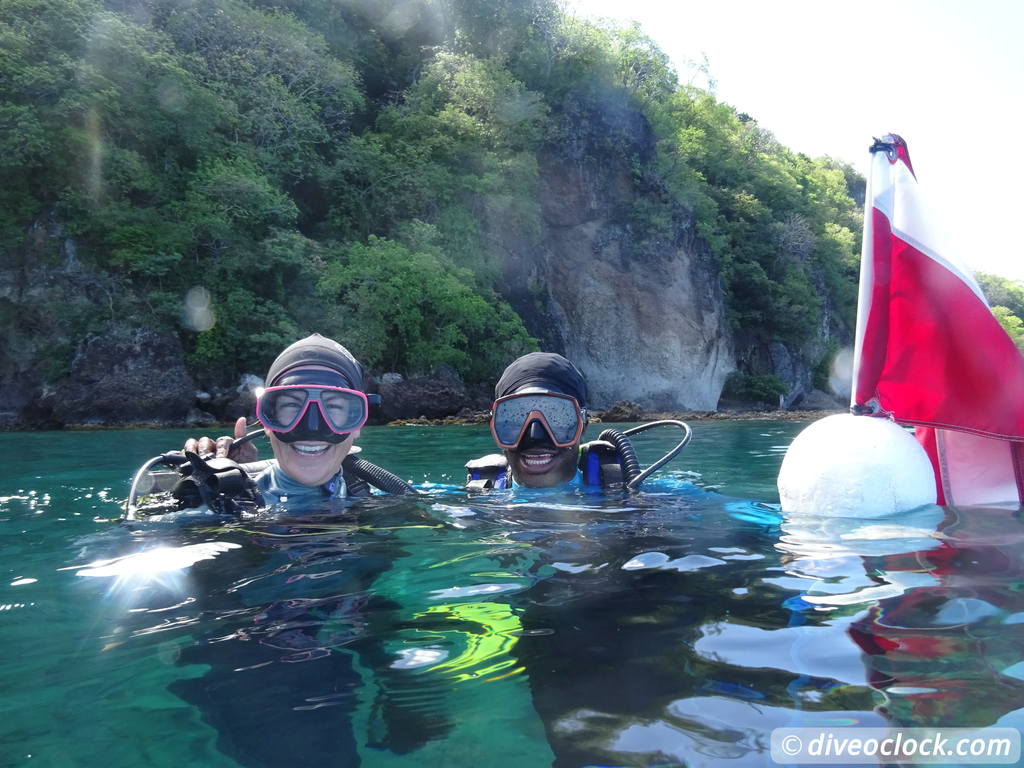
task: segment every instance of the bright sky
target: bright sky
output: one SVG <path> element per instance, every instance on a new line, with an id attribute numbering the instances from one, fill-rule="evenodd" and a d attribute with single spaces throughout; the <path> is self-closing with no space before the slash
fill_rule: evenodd
<path id="1" fill-rule="evenodd" d="M 567 10 L 583 17 L 606 17 L 621 21 L 635 20 L 673 61 L 684 83 L 692 73 L 684 63 L 707 56 L 719 99 L 752 116 L 789 148 L 814 156 L 826 154 L 847 161 L 866 175 L 871 137 L 896 132 L 907 141 L 918 181 L 949 229 L 951 244 L 974 269 L 1024 280 L 1024 250 L 1015 228 L 1024 221 L 1024 159 L 1019 142 L 1024 126 L 1024 3 L 1019 0 L 902 0 L 851 2 L 832 0 L 567 0 Z"/>

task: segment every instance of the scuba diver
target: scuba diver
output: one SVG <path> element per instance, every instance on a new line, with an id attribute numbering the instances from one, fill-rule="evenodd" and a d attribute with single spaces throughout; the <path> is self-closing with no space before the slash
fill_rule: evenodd
<path id="1" fill-rule="evenodd" d="M 690 427 L 681 421 L 665 420 L 652 422 L 627 430 L 605 429 L 596 440 L 581 444 L 587 422 L 587 385 L 579 369 L 563 356 L 555 353 L 533 352 L 516 359 L 503 372 L 497 383 L 489 422 L 492 435 L 502 454 L 491 454 L 467 463 L 467 487 L 471 489 L 502 489 L 520 486 L 531 488 L 549 488 L 561 485 L 602 488 L 619 486 L 633 491 L 652 473 L 676 456 L 691 439 Z M 683 430 L 684 437 L 671 451 L 646 469 L 641 469 L 628 435 L 663 425 L 677 426 Z"/>
<path id="2" fill-rule="evenodd" d="M 188 439 L 181 452 L 173 451 L 151 459 L 138 471 L 126 504 L 125 519 L 150 512 L 153 505 L 137 506 L 142 481 L 157 464 L 175 468 L 167 487 L 177 510 L 205 506 L 217 513 L 234 514 L 284 502 L 290 508 L 303 508 L 327 500 L 371 495 L 371 486 L 388 493 L 416 493 L 413 488 L 395 475 L 358 457 L 353 443 L 368 418 L 370 397 L 366 396 L 363 367 L 343 345 L 316 333 L 289 346 L 272 362 L 266 378 L 267 386 L 257 394 L 256 417 L 262 429 L 247 434 L 244 417 L 235 423 L 234 437 Z M 268 438 L 275 458 L 256 463 L 257 453 L 250 440 L 262 434 Z M 166 499 L 156 502 L 157 511 L 167 511 Z"/>
<path id="3" fill-rule="evenodd" d="M 176 663 L 195 672 L 183 674 L 168 686 L 172 693 L 195 708 L 199 718 L 216 732 L 217 749 L 239 764 L 254 768 L 313 763 L 329 755 L 333 765 L 356 766 L 364 749 L 391 755 L 414 750 L 450 726 L 443 717 L 426 717 L 399 699 L 408 686 L 383 652 L 378 625 L 389 626 L 399 606 L 375 584 L 403 555 L 391 537 L 416 512 L 415 505 L 346 506 L 343 518 L 324 514 L 335 500 L 371 495 L 371 486 L 393 493 L 416 493 L 400 478 L 359 458 L 353 444 L 367 420 L 369 403 L 361 365 L 342 344 L 315 334 L 290 345 L 271 364 L 254 410 L 261 429 L 247 434 L 244 418 L 235 423 L 234 437 L 188 439 L 182 449 L 153 458 L 140 471 L 129 495 L 125 520 L 144 520 L 154 513 L 205 507 L 216 514 L 239 515 L 277 504 L 288 514 L 246 522 L 244 531 L 233 521 L 210 529 L 240 545 L 234 557 L 191 575 L 190 590 L 198 614 L 219 616 L 216 627 L 191 636 L 177 651 Z M 142 498 L 140 479 L 162 464 L 166 491 Z M 274 458 L 260 463 L 251 439 L 262 434 L 269 440 Z M 383 533 L 373 528 L 382 519 Z"/>

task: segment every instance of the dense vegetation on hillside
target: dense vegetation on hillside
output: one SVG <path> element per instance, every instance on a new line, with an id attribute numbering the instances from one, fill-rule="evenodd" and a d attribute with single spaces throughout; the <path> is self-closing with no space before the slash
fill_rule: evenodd
<path id="1" fill-rule="evenodd" d="M 0 258 L 7 269 L 24 269 L 41 261 L 58 266 L 70 257 L 61 239 L 43 236 L 58 230 L 76 244 L 71 257 L 111 278 L 110 311 L 63 318 L 70 328 L 99 330 L 115 316 L 179 329 L 195 370 L 259 371 L 284 343 L 313 328 L 342 338 L 374 369 L 421 373 L 447 363 L 470 381 L 487 380 L 511 356 L 534 346 L 521 320 L 500 297 L 501 254 L 489 236 L 498 229 L 540 242 L 544 232 L 536 187 L 544 153 L 571 158 L 580 146 L 624 153 L 617 136 L 588 136 L 593 116 L 613 102 L 641 113 L 657 144 L 649 158 L 629 157 L 641 195 L 616 214 L 634 260 L 675 238 L 679 222 L 692 216 L 719 266 L 735 333 L 800 346 L 821 328 L 826 301 L 840 327 L 852 320 L 862 181 L 843 164 L 792 153 L 752 118 L 678 78 L 662 52 L 636 28 L 617 29 L 566 17 L 552 0 L 408 0 L 398 3 L 363 0 L 5 0 L 0 27 Z M 46 309 L 1 299 L 3 320 L 30 330 Z M 183 313 L 186 294 L 204 305 Z"/>

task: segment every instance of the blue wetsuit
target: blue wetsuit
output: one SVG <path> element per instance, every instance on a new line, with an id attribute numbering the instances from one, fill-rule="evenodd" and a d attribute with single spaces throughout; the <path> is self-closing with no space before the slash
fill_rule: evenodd
<path id="1" fill-rule="evenodd" d="M 573 477 L 569 480 L 547 488 L 541 489 L 532 489 L 527 486 L 520 484 L 509 474 L 512 489 L 517 490 L 545 490 L 549 491 L 556 490 L 560 490 L 577 489 L 585 487 L 583 481 L 583 471 L 577 470 Z"/>
<path id="2" fill-rule="evenodd" d="M 269 466 L 254 478 L 257 486 L 267 504 L 286 504 L 291 507 L 299 508 L 320 503 L 327 499 L 339 499 L 348 497 L 347 486 L 341 469 L 328 483 L 318 486 L 309 486 L 296 482 L 282 470 L 276 460 L 272 460 Z"/>

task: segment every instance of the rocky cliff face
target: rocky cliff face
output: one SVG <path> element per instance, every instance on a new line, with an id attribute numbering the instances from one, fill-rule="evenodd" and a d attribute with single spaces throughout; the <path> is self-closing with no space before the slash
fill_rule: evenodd
<path id="1" fill-rule="evenodd" d="M 788 388 L 779 401 L 780 408 L 823 409 L 845 407 L 849 392 L 842 396 L 832 391 L 825 391 L 815 388 L 815 369 L 823 363 L 830 364 L 838 351 L 845 348 L 852 355 L 852 332 L 834 305 L 822 275 L 812 271 L 809 277 L 822 300 L 821 313 L 817 324 L 803 344 L 795 345 L 759 338 L 752 334 L 738 334 L 735 342 L 737 370 L 747 374 L 770 374 L 779 378 Z"/>
<path id="2" fill-rule="evenodd" d="M 584 144 L 576 152 L 552 151 L 541 157 L 541 207 L 544 229 L 539 246 L 504 237 L 504 295 L 525 320 L 528 330 L 542 342 L 542 349 L 561 352 L 579 366 L 590 384 L 592 405 L 601 408 L 622 400 L 634 400 L 651 409 L 715 410 L 726 377 L 736 366 L 715 259 L 693 231 L 687 213 L 674 217 L 671 236 L 652 248 L 648 242 L 642 252 L 632 246 L 631 233 L 618 224 L 618 212 L 641 195 L 627 157 L 649 158 L 653 151 L 653 135 L 640 114 L 624 108 L 589 116 L 600 123 L 591 130 L 616 137 L 620 150 L 600 152 Z"/>
<path id="3" fill-rule="evenodd" d="M 78 345 L 70 373 L 46 400 L 57 423 L 70 426 L 89 425 L 173 425 L 186 423 L 195 398 L 195 385 L 185 368 L 183 350 L 176 333 L 139 328 L 118 327 L 104 334 L 88 334 Z"/>
<path id="4" fill-rule="evenodd" d="M 4 392 L 0 408 L 0 428 L 55 428 L 78 425 L 179 425 L 189 421 L 196 388 L 185 368 L 184 353 L 175 329 L 150 329 L 115 309 L 131 289 L 109 275 L 88 269 L 77 260 L 74 241 L 64 236 L 60 226 L 51 222 L 38 224 L 30 234 L 28 247 L 0 265 L 0 391 Z"/>

